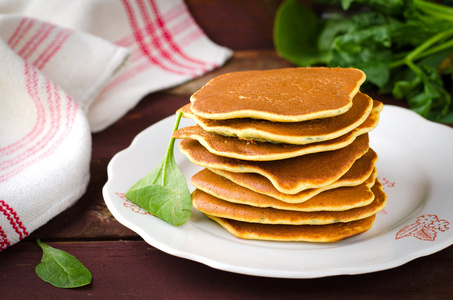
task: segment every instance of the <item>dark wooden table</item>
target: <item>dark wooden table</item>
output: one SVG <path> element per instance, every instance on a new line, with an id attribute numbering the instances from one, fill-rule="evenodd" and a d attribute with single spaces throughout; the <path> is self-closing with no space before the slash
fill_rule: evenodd
<path id="1" fill-rule="evenodd" d="M 24 240 L 0 253 L 0 299 L 79 299 L 83 297 L 98 299 L 290 299 L 380 299 L 384 297 L 395 299 L 451 299 L 453 295 L 453 246 L 429 256 L 416 259 L 398 268 L 367 274 L 329 277 L 314 279 L 284 279 L 257 277 L 231 273 L 211 268 L 202 264 L 169 255 L 147 244 L 136 234 L 117 222 L 106 207 L 101 192 L 103 186 L 107 180 L 106 168 L 111 158 L 119 151 L 129 146 L 136 134 L 156 122 L 174 113 L 176 109 L 187 103 L 190 95 L 212 77 L 231 71 L 254 69 L 267 69 L 291 66 L 275 54 L 272 43 L 272 26 L 273 16 L 280 1 L 205 1 L 189 0 L 188 5 L 199 24 L 214 41 L 235 50 L 234 57 L 223 67 L 198 79 L 178 87 L 146 96 L 138 105 L 119 121 L 104 131 L 93 135 L 93 151 L 91 163 L 91 180 L 86 194 L 72 207 L 59 215 Z M 44 282 L 35 275 L 34 269 L 41 259 L 41 250 L 34 241 L 38 237 L 50 245 L 73 254 L 89 268 L 93 275 L 93 282 L 88 286 L 72 290 L 58 289 Z M 405 105 L 389 97 L 373 94 L 371 95 L 387 104 Z"/>

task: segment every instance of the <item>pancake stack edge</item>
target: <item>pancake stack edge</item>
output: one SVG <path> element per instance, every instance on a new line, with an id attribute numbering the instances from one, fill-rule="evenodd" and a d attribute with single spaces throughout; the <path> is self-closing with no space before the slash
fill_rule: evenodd
<path id="1" fill-rule="evenodd" d="M 383 104 L 360 92 L 360 85 L 366 80 L 363 71 L 351 68 L 290 68 L 275 70 L 228 73 L 213 79 L 191 97 L 191 102 L 180 109 L 185 117 L 193 119 L 197 125 L 181 128 L 173 134 L 174 138 L 182 139 L 179 145 L 181 151 L 191 162 L 205 168 L 190 179 L 196 188 L 192 195 L 193 206 L 238 238 L 283 241 L 334 242 L 365 232 L 372 226 L 377 213 L 385 207 L 387 198 L 377 177 L 376 163 L 377 155 L 369 146 L 368 134 L 378 125 L 379 117 Z"/>

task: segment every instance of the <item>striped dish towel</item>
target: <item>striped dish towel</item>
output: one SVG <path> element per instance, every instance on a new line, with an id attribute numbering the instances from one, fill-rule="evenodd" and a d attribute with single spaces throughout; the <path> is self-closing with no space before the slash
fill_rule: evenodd
<path id="1" fill-rule="evenodd" d="M 56 215 L 70 206 L 84 194 L 89 180 L 89 169 L 91 153 L 91 133 L 102 130 L 120 118 L 148 93 L 180 84 L 203 74 L 223 64 L 231 55 L 231 51 L 210 41 L 192 18 L 184 2 L 180 0 L 84 0 L 72 1 L 50 0 L 0 0 L 0 251 L 16 243 Z"/>

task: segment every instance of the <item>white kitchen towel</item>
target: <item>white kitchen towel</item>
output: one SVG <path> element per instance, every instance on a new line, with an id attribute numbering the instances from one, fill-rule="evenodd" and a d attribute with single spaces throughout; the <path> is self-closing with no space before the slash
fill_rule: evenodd
<path id="1" fill-rule="evenodd" d="M 232 55 L 231 51 L 210 41 L 191 16 L 183 0 L 80 0 L 72 1 L 50 0 L 0 0 L 0 251 L 18 242 L 56 215 L 70 206 L 84 194 L 89 180 L 89 169 L 91 154 L 91 133 L 102 130 L 117 120 L 133 107 L 148 93 L 180 84 L 203 74 L 223 64 Z"/>

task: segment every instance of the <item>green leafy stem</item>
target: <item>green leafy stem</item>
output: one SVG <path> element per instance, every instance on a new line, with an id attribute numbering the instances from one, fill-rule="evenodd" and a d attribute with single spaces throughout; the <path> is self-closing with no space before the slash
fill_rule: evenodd
<path id="1" fill-rule="evenodd" d="M 453 29 L 449 29 L 439 33 L 427 40 L 410 52 L 404 58 L 389 64 L 389 68 L 393 69 L 401 66 L 405 64 L 407 65 L 418 74 L 420 74 L 419 68 L 415 66 L 413 62 L 420 59 L 436 54 L 453 47 Z M 434 47 L 432 46 L 438 43 L 442 43 L 437 45 Z M 447 40 L 447 42 L 443 42 Z"/>
<path id="2" fill-rule="evenodd" d="M 163 165 L 162 185 L 165 185 L 166 178 L 167 174 L 166 170 L 168 165 L 169 165 L 170 160 L 171 160 L 174 153 L 173 151 L 175 142 L 175 139 L 172 137 L 170 140 L 168 148 L 172 150 L 170 151 L 167 150 L 165 157 L 165 161 Z M 174 127 L 172 132 L 175 132 L 179 127 L 180 121 L 182 116 L 182 112 L 178 112 Z"/>
<path id="3" fill-rule="evenodd" d="M 192 205 L 191 196 L 184 176 L 177 166 L 174 156 L 174 148 L 175 140 L 172 136 L 169 143 L 165 157 L 153 170 L 138 181 L 127 191 L 126 196 L 129 200 L 138 205 L 145 210 L 171 224 L 177 226 L 184 224 L 190 218 Z M 182 113 L 178 112 L 173 132 L 178 129 Z"/>
<path id="4" fill-rule="evenodd" d="M 414 0 L 414 4 L 420 9 L 424 12 L 432 16 L 439 18 L 448 20 L 453 21 L 453 8 L 444 5 L 440 5 L 436 3 L 418 0 Z"/>
<path id="5" fill-rule="evenodd" d="M 370 0 L 318 0 L 313 2 L 328 3 L 334 5 L 328 8 L 335 12 L 326 14 L 322 17 L 296 0 L 286 0 L 281 5 L 276 15 L 274 27 L 274 41 L 277 52 L 283 57 L 297 66 L 307 66 L 325 65 L 331 67 L 355 67 L 363 70 L 367 75 L 366 88 L 374 86 L 382 93 L 392 93 L 396 99 L 405 99 L 411 109 L 430 120 L 453 124 L 453 89 L 451 85 L 453 78 L 453 6 L 421 0 L 394 0 L 390 1 Z M 348 13 L 340 12 L 352 8 Z"/>

